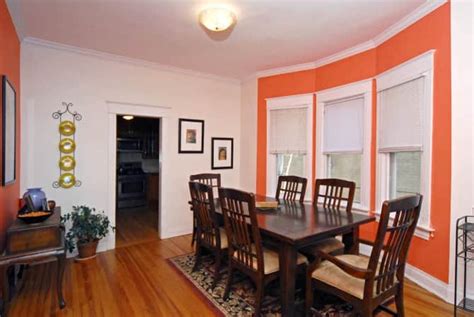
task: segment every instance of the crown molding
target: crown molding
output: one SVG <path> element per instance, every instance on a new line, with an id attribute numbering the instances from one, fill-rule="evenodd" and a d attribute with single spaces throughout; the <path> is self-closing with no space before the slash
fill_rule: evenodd
<path id="1" fill-rule="evenodd" d="M 447 2 L 447 0 L 428 0 L 416 9 L 408 14 L 403 18 L 394 24 L 392 25 L 372 39 L 376 46 L 377 46 L 384 42 L 395 35 L 399 33 L 416 22 L 422 18 L 435 10 Z"/>
<path id="2" fill-rule="evenodd" d="M 23 39 L 22 44 L 27 44 L 49 48 L 57 50 L 69 52 L 98 58 L 109 61 L 113 61 L 156 70 L 169 72 L 201 78 L 205 79 L 221 81 L 239 85 L 241 84 L 241 79 L 225 77 L 212 74 L 199 72 L 187 69 L 171 66 L 161 64 L 140 59 L 131 58 L 123 56 L 74 46 L 45 40 L 31 37 L 27 37 Z"/>
<path id="3" fill-rule="evenodd" d="M 319 59 L 315 61 L 306 63 L 264 70 L 256 73 L 257 78 L 266 77 L 281 74 L 317 68 L 337 61 L 363 52 L 375 48 L 390 38 L 402 31 L 447 2 L 447 0 L 427 0 L 427 1 L 398 21 L 373 38 L 367 41 L 351 47 L 347 49 Z"/>

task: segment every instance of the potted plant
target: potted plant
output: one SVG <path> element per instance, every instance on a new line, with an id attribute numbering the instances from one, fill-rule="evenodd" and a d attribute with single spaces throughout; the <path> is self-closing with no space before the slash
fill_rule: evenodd
<path id="1" fill-rule="evenodd" d="M 70 221 L 73 223 L 66 235 L 66 247 L 71 253 L 75 248 L 77 246 L 79 254 L 79 260 L 81 260 L 95 257 L 98 242 L 108 234 L 110 230 L 116 229 L 110 225 L 110 221 L 103 211 L 99 213 L 93 208 L 86 206 L 74 206 L 72 212 L 65 215 L 62 218 L 63 223 Z"/>

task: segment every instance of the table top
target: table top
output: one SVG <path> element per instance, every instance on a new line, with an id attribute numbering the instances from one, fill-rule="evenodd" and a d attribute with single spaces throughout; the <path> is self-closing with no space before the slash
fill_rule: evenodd
<path id="1" fill-rule="evenodd" d="M 269 210 L 257 209 L 257 218 L 259 227 L 265 234 L 291 244 L 302 245 L 313 242 L 316 239 L 323 239 L 349 231 L 363 224 L 375 221 L 375 217 L 373 216 L 356 213 L 349 213 L 344 209 L 338 209 L 326 208 L 319 204 L 314 205 L 310 203 L 291 202 L 287 202 L 280 200 L 278 208 Z M 274 198 L 256 195 L 256 201 L 275 201 Z M 221 213 L 220 203 L 216 200 L 216 212 Z"/>

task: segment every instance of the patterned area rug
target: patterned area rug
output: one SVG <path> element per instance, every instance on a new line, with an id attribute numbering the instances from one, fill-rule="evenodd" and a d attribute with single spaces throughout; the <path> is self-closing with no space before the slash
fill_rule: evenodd
<path id="1" fill-rule="evenodd" d="M 193 254 L 188 254 L 169 259 L 170 263 L 190 282 L 195 286 L 199 293 L 209 300 L 217 310 L 225 316 L 252 316 L 254 311 L 254 286 L 251 280 L 242 274 L 234 273 L 233 283 L 228 300 L 226 301 L 222 298 L 227 278 L 227 273 L 225 268 L 222 269 L 221 278 L 214 289 L 211 288 L 213 280 L 213 258 L 210 256 L 204 257 L 199 268 L 194 273 L 192 270 L 195 262 L 195 258 Z M 317 300 L 313 314 L 314 316 L 323 317 L 350 317 L 355 316 L 350 305 L 334 297 L 323 294 Z M 262 315 L 266 317 L 280 316 L 279 289 L 278 281 L 268 286 L 265 291 L 265 297 L 262 306 Z M 301 315 L 303 315 L 304 304 L 303 300 L 304 294 L 302 290 L 298 288 L 296 304 Z"/>

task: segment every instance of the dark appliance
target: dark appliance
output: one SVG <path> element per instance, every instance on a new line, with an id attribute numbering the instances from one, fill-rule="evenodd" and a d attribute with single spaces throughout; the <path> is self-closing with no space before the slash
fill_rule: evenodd
<path id="1" fill-rule="evenodd" d="M 146 194 L 147 188 L 147 180 L 146 175 L 143 170 L 141 162 L 128 162 L 126 163 L 120 163 L 117 172 L 117 208 L 124 208 L 141 207 L 147 204 Z"/>
<path id="2" fill-rule="evenodd" d="M 120 152 L 143 152 L 143 143 L 141 139 L 137 138 L 117 138 L 117 151 Z"/>

